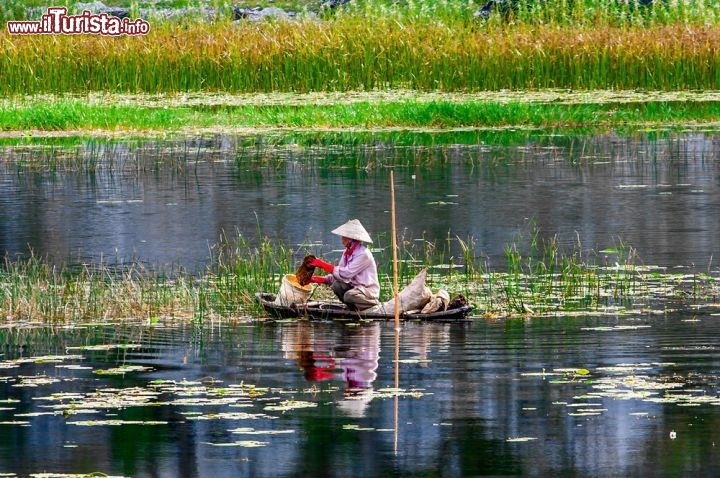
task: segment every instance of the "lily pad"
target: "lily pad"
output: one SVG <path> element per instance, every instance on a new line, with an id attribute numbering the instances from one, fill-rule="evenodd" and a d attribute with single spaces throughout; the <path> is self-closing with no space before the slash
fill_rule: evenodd
<path id="1" fill-rule="evenodd" d="M 244 441 L 239 441 L 228 443 L 217 443 L 205 442 L 203 443 L 211 446 L 222 447 L 239 447 L 252 448 L 268 446 L 269 442 L 256 441 L 252 440 L 242 440 Z"/>
<path id="2" fill-rule="evenodd" d="M 253 428 L 238 428 L 229 430 L 229 432 L 235 434 L 258 435 L 267 435 L 290 434 L 295 433 L 295 430 L 257 430 Z"/>
<path id="3" fill-rule="evenodd" d="M 154 370 L 150 367 L 138 365 L 123 365 L 115 368 L 105 369 L 100 369 L 92 371 L 94 374 L 103 375 L 123 375 L 127 373 L 134 372 L 141 372 Z"/>
<path id="4" fill-rule="evenodd" d="M 195 416 L 188 416 L 187 419 L 190 420 L 237 420 L 260 419 L 272 419 L 277 418 L 264 414 L 255 414 L 239 412 L 235 413 L 225 412 L 213 414 L 206 414 Z"/>
<path id="5" fill-rule="evenodd" d="M 119 419 L 115 420 L 97 420 L 75 421 L 71 421 L 65 422 L 70 425 L 83 426 L 111 426 L 134 425 L 166 425 L 169 423 L 166 421 L 149 421 L 127 420 L 122 420 Z"/>
<path id="6" fill-rule="evenodd" d="M 270 411 L 286 411 L 295 409 L 308 408 L 312 408 L 317 407 L 317 403 L 312 402 L 291 400 L 287 400 L 275 405 L 270 405 L 265 407 L 264 409 Z"/>

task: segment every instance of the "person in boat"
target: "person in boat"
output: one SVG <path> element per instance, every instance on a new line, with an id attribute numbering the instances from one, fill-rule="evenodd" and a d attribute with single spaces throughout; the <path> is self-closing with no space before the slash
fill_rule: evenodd
<path id="1" fill-rule="evenodd" d="M 310 266 L 320 268 L 329 274 L 325 276 L 313 276 L 310 282 L 329 285 L 338 298 L 351 309 L 361 311 L 379 305 L 379 295 L 380 289 L 376 263 L 372 254 L 366 244 L 373 244 L 370 236 L 358 219 L 352 219 L 330 232 L 340 236 L 345 249 L 338 265 L 334 265 L 317 258 L 310 262 Z"/>

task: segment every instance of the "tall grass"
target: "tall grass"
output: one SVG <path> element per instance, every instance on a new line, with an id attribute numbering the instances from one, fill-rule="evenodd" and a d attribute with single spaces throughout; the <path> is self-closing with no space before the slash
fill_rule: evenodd
<path id="1" fill-rule="evenodd" d="M 645 300 L 650 289 L 647 282 L 640 279 L 645 268 L 638 264 L 636 250 L 620 241 L 617 247 L 599 252 L 586 251 L 579 240 L 568 251 L 560 248 L 557 236 L 542 238 L 538 229 L 533 229 L 527 239 L 520 236 L 519 241 L 506 246 L 507 272 L 506 277 L 495 279 L 504 285 L 500 290 L 507 309 L 518 313 L 548 311 L 593 310 L 603 306 L 630 305 L 639 300 Z"/>
<path id="2" fill-rule="evenodd" d="M 467 5 L 462 9 L 458 3 L 420 2 L 405 7 L 366 3 L 329 18 L 315 17 L 292 21 L 193 23 L 157 23 L 148 36 L 112 38 L 97 36 L 11 36 L 5 30 L 0 36 L 0 93 L 77 92 L 92 90 L 135 92 L 193 91 L 197 90 L 238 92 L 279 91 L 362 90 L 403 87 L 421 90 L 483 90 L 536 88 L 615 89 L 716 89 L 719 83 L 717 10 L 710 1 L 678 2 L 666 7 L 659 3 L 650 14 L 614 2 L 549 0 L 520 8 L 511 22 L 494 17 L 486 21 L 473 19 Z"/>
<path id="3" fill-rule="evenodd" d="M 135 265 L 123 269 L 101 264 L 78 267 L 57 267 L 35 256 L 14 260 L 6 257 L 0 268 L 0 315 L 1 319 L 52 322 L 93 322 L 109 320 L 171 318 L 199 321 L 256 317 L 262 313 L 253 296 L 258 292 L 277 292 L 282 275 L 293 272 L 308 252 L 323 253 L 302 247 L 293 248 L 258 233 L 258 237 L 226 236 L 211 249 L 212 259 L 203 273 L 194 276 L 178 270 L 171 277 Z M 454 295 L 462 293 L 477 307 L 477 313 L 492 316 L 531 315 L 628 309 L 638 305 L 650 307 L 654 304 L 661 310 L 678 302 L 711 303 L 720 295 L 718 276 L 712 271 L 679 276 L 639 264 L 635 250 L 621 242 L 616 248 L 600 251 L 586 251 L 579 242 L 567 250 L 561 248 L 556 237 L 543 238 L 536 229 L 506 247 L 507 266 L 496 271 L 474 247 L 474 240 L 450 236 L 436 243 L 422 239 L 399 238 L 400 287 L 407 285 L 421 268 L 430 268 L 428 285 L 435 291 L 443 287 Z M 388 237 L 378 237 L 376 253 L 383 300 L 391 298 L 392 258 Z M 314 298 L 333 298 L 329 289 L 319 286 Z"/>
<path id="4" fill-rule="evenodd" d="M 217 317 L 237 317 L 260 311 L 252 296 L 259 291 L 276 291 L 283 274 L 294 272 L 296 260 L 291 248 L 263 237 L 250 241 L 240 234 L 233 238 L 225 237 L 211 249 L 212 259 L 203 274 L 195 277 L 183 271 L 155 272 L 136 264 L 119 269 L 109 264 L 101 264 L 74 266 L 57 266 L 32 254 L 26 258 L 13 260 L 6 256 L 0 268 L 0 318 L 4 319 L 52 322 L 87 322 L 123 319 L 155 319 L 159 317 L 168 317 L 186 320 L 206 320 Z"/>
<path id="5" fill-rule="evenodd" d="M 55 266 L 32 254 L 27 259 L 13 260 L 6 256 L 0 270 L 0 309 L 3 318 L 9 319 L 51 322 L 66 322 L 101 321 L 113 319 L 165 316 L 187 317 L 192 308 L 195 293 L 191 284 L 181 277 L 171 280 L 161 274 L 155 275 L 149 274 L 138 265 L 122 270 L 117 270 L 107 265 L 99 264 L 72 268 Z"/>
<path id="6" fill-rule="evenodd" d="M 208 312 L 225 314 L 251 310 L 258 311 L 250 306 L 254 303 L 254 294 L 261 291 L 273 293 L 277 291 L 283 275 L 294 272 L 304 256 L 303 251 L 295 251 L 281 242 L 274 241 L 258 233 L 259 237 L 252 240 L 239 233 L 234 237 L 223 236 L 222 240 L 211 249 L 212 259 L 200 292 L 198 307 L 196 317 L 203 318 Z"/>

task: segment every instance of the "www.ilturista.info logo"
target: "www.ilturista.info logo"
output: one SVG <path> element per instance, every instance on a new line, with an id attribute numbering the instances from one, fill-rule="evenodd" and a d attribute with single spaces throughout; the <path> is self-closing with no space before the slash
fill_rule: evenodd
<path id="1" fill-rule="evenodd" d="M 87 10 L 78 15 L 67 15 L 66 7 L 49 7 L 46 14 L 42 15 L 40 21 L 7 21 L 7 27 L 10 34 L 24 35 L 45 34 L 93 34 L 113 36 L 128 35 L 144 35 L 149 33 L 150 29 L 149 23 L 142 19 L 131 20 L 108 15 L 107 13 L 94 14 Z"/>

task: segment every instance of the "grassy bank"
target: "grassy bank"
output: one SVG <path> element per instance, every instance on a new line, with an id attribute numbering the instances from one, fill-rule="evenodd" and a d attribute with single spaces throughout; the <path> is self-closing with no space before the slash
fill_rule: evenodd
<path id="1" fill-rule="evenodd" d="M 504 128 L 508 127 L 558 129 L 585 128 L 605 129 L 610 128 L 663 126 L 716 123 L 720 118 L 720 96 L 686 93 L 669 93 L 657 98 L 646 95 L 618 95 L 619 101 L 604 94 L 588 95 L 576 101 L 533 100 L 539 95 L 508 94 L 504 100 L 494 96 L 472 95 L 442 96 L 417 94 L 411 99 L 404 93 L 396 95 L 352 94 L 333 96 L 334 102 L 317 102 L 310 97 L 283 96 L 280 100 L 260 103 L 224 96 L 219 104 L 209 95 L 205 101 L 198 100 L 184 104 L 173 97 L 150 100 L 144 96 L 124 97 L 118 101 L 109 96 L 64 99 L 53 97 L 17 98 L 0 102 L 0 132 L 37 132 L 68 131 L 74 134 L 83 131 L 96 134 L 115 132 L 173 132 L 190 133 L 204 130 L 221 131 L 264 131 L 276 129 L 321 129 L 460 128 Z M 553 97 L 563 98 L 562 92 Z"/>
<path id="2" fill-rule="evenodd" d="M 99 91 L 136 92 L 217 91 L 227 92 L 314 91 L 338 91 L 404 88 L 427 91 L 469 91 L 546 88 L 679 90 L 686 89 L 718 89 L 720 85 L 719 38 L 716 9 L 710 2 L 692 1 L 642 14 L 636 9 L 611 7 L 615 2 L 548 0 L 518 10 L 508 22 L 495 15 L 485 22 L 472 18 L 477 6 L 455 2 L 404 4 L 365 3 L 330 16 L 307 16 L 292 20 L 234 23 L 227 18 L 212 22 L 156 22 L 149 35 L 113 38 L 94 35 L 10 35 L 5 28 L 0 35 L 0 95 L 46 92 L 76 92 Z"/>
<path id="3" fill-rule="evenodd" d="M 473 239 L 450 238 L 438 244 L 414 240 L 399 240 L 400 282 L 406 286 L 422 266 L 430 269 L 429 284 L 433 290 L 444 288 L 453 294 L 462 293 L 477 307 L 476 314 L 485 317 L 540 316 L 550 314 L 589 314 L 662 313 L 673 307 L 713 307 L 720 297 L 720 279 L 715 272 L 684 271 L 669 273 L 659 268 L 637 265 L 636 252 L 624 244 L 600 251 L 587 251 L 579 244 L 568 250 L 560 250 L 557 239 L 541 240 L 536 232 L 507 246 L 504 270 L 496 271 L 475 251 Z M 57 267 L 37 257 L 12 260 L 6 257 L 0 268 L 0 317 L 9 321 L 19 320 L 68 323 L 142 319 L 150 321 L 173 319 L 202 321 L 219 319 L 230 320 L 249 320 L 262 315 L 252 298 L 257 291 L 278 291 L 281 275 L 293 271 L 308 251 L 261 238 L 251 240 L 238 236 L 222 241 L 212 248 L 213 259 L 203 274 L 194 277 L 180 271 L 170 277 L 132 266 L 119 269 L 110 265 Z M 389 239 L 380 237 L 376 249 L 383 300 L 390 299 L 392 268 Z M 333 294 L 320 286 L 313 298 L 328 298 Z"/>

